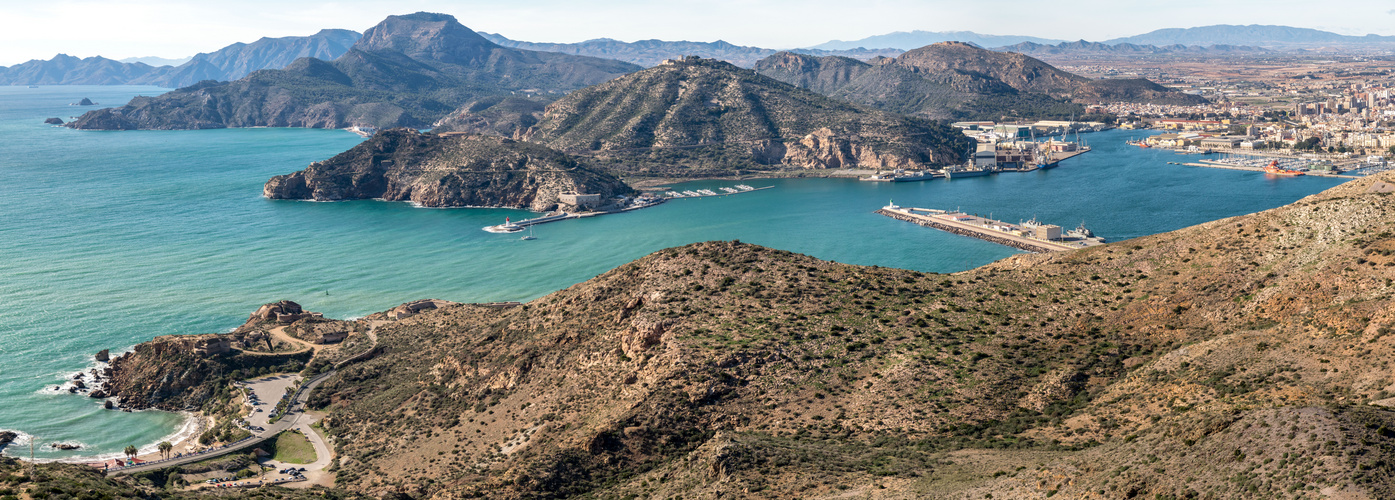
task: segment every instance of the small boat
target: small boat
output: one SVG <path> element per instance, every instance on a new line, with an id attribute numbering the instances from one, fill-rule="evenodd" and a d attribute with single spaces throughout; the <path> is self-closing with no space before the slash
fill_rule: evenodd
<path id="1" fill-rule="evenodd" d="M 30 85 L 27 87 L 32 89 L 36 88 L 39 88 L 39 86 L 37 85 Z"/>
<path id="2" fill-rule="evenodd" d="M 529 227 L 528 225 L 529 234 L 521 237 L 521 240 L 527 241 L 531 240 L 535 240 L 536 238 L 533 234 L 533 230 L 531 224 Z"/>

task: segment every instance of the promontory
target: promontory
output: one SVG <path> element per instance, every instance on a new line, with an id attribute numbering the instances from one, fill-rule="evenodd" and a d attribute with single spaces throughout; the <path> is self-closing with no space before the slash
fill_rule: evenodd
<path id="1" fill-rule="evenodd" d="M 364 199 L 381 199 L 389 201 L 412 201 L 426 207 L 515 207 L 543 211 L 557 206 L 560 194 L 566 192 L 598 194 L 604 199 L 632 193 L 632 189 L 614 176 L 595 169 L 573 157 L 547 147 L 499 137 L 461 134 L 431 134 L 403 128 L 382 131 L 350 150 L 291 174 L 273 177 L 264 185 L 264 196 L 273 199 L 307 199 L 321 201 Z"/>

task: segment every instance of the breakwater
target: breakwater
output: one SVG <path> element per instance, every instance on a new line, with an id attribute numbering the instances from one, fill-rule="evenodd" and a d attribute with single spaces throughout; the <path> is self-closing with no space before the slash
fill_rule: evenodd
<path id="1" fill-rule="evenodd" d="M 913 223 L 923 226 L 963 236 L 971 237 L 1022 250 L 1037 253 L 1044 253 L 1063 250 L 1058 248 L 1023 240 L 1019 238 L 1012 238 L 991 234 L 985 231 L 978 231 L 963 227 L 955 226 L 943 223 L 926 218 L 918 217 L 884 209 L 878 209 L 876 213 L 895 219 Z"/>

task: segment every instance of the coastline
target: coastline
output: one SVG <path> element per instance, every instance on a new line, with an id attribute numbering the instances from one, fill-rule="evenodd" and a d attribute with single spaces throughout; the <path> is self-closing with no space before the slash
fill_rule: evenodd
<path id="1" fill-rule="evenodd" d="M 172 432 L 161 437 L 153 442 L 138 445 L 137 461 L 151 461 L 161 459 L 158 449 L 159 442 L 168 441 L 174 445 L 172 453 L 191 453 L 202 447 L 197 441 L 198 436 L 209 426 L 208 417 L 199 412 L 176 412 L 185 417 L 182 423 Z M 34 463 L 58 463 L 83 464 L 101 468 L 105 462 L 115 459 L 126 460 L 126 455 L 119 451 L 91 455 L 81 455 L 63 458 L 35 458 Z M 28 462 L 27 453 L 17 452 L 21 448 L 27 449 L 29 442 L 34 437 L 26 433 L 16 431 L 20 436 L 10 446 L 14 451 L 7 448 L 7 455 Z M 48 443 L 39 444 L 35 446 L 47 446 Z M 143 411 L 164 411 L 162 410 L 139 410 Z"/>
<path id="2" fill-rule="evenodd" d="M 657 190 L 661 187 L 673 184 L 701 181 L 737 181 L 758 179 L 797 178 L 856 178 L 877 173 L 876 169 L 804 169 L 806 170 L 764 171 L 738 175 L 688 178 L 682 177 L 661 177 L 633 179 L 622 178 L 622 180 L 637 190 Z"/>

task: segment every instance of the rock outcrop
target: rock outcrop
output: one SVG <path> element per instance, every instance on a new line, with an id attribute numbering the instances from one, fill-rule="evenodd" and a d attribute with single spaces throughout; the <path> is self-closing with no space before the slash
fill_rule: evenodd
<path id="1" fill-rule="evenodd" d="M 298 372 L 312 355 L 307 351 L 289 354 L 246 354 L 233 350 L 225 350 L 229 339 L 223 334 L 200 335 L 172 335 L 159 337 L 136 346 L 133 351 L 114 358 L 110 361 L 111 375 L 104 388 L 104 397 L 117 397 L 122 407 L 135 410 L 152 408 L 170 411 L 197 409 L 228 390 L 229 383 L 252 372 Z M 211 352 L 216 343 L 221 353 Z"/>
<path id="2" fill-rule="evenodd" d="M 88 98 L 84 98 L 79 101 L 76 105 L 83 106 L 92 106 L 96 104 Z"/>
<path id="3" fill-rule="evenodd" d="M 44 122 L 45 124 L 56 125 L 62 125 L 65 123 L 62 119 L 56 117 L 47 118 Z"/>
<path id="4" fill-rule="evenodd" d="M 18 434 L 14 432 L 10 431 L 0 431 L 0 449 L 2 449 L 6 446 L 11 443 L 18 438 Z"/>
<path id="5" fill-rule="evenodd" d="M 574 192 L 602 195 L 603 200 L 630 194 L 634 191 L 612 175 L 600 171 L 582 161 L 546 147 L 503 138 L 462 134 L 425 134 L 409 129 L 383 130 L 346 152 L 295 173 L 273 177 L 264 185 L 264 196 L 273 199 L 350 200 L 355 199 L 382 199 L 390 201 L 411 201 L 427 207 L 512 207 L 544 211 L 558 206 L 561 192 Z"/>
<path id="6" fill-rule="evenodd" d="M 104 363 L 109 362 L 110 358 L 110 349 L 103 349 L 97 353 L 94 357 L 95 361 Z"/>

